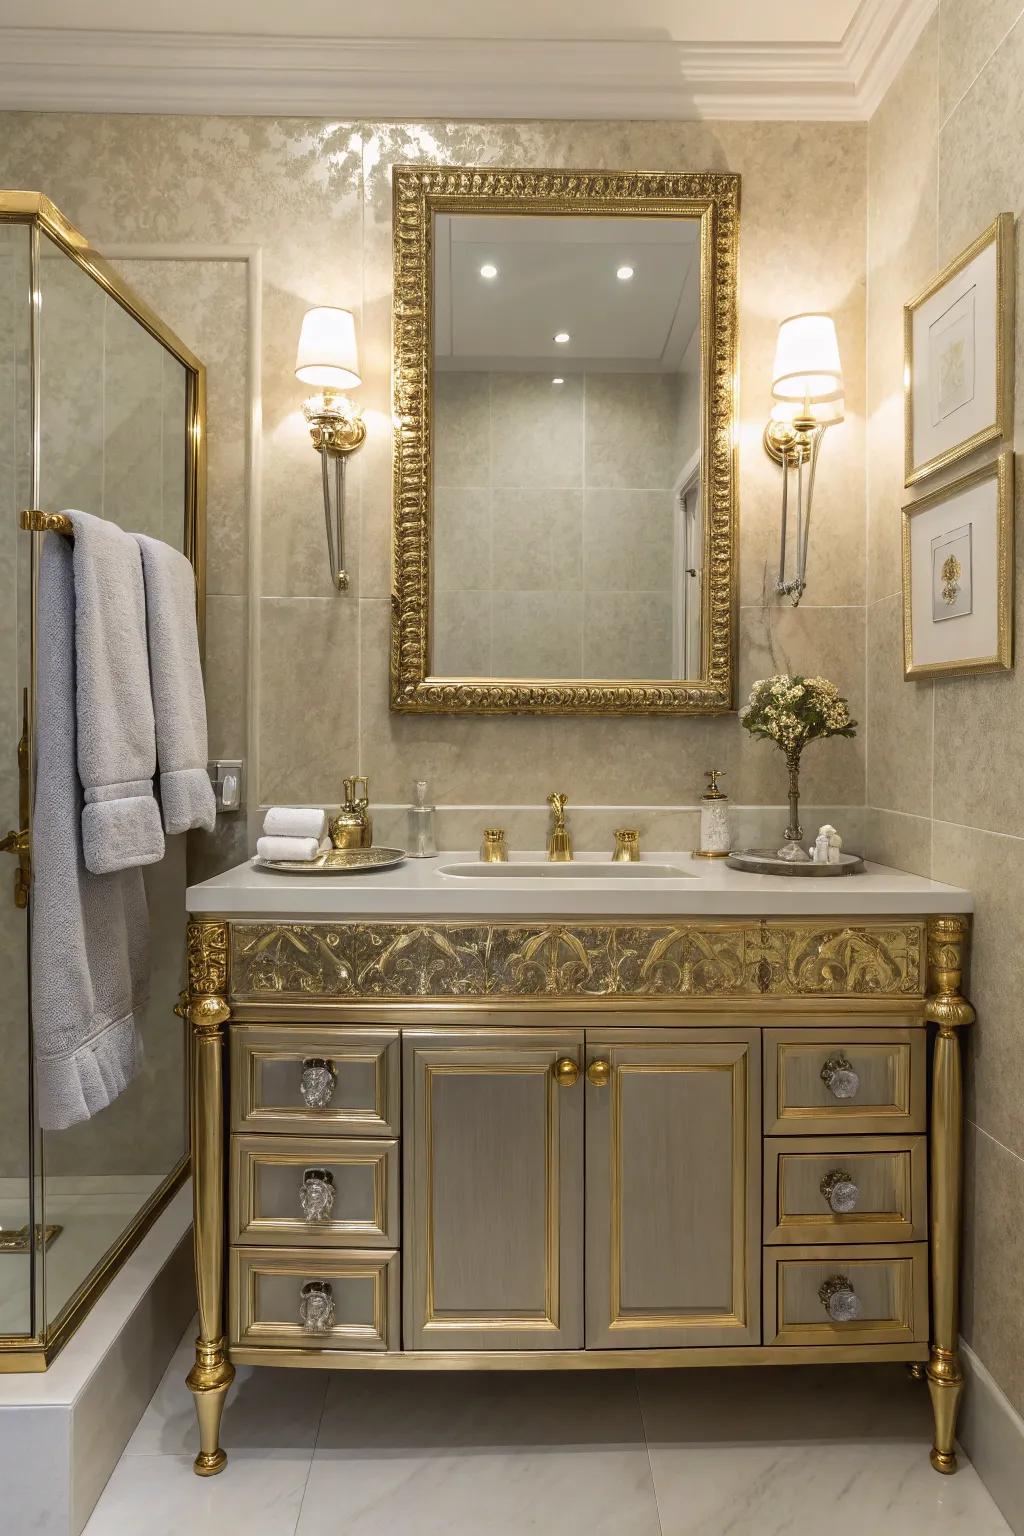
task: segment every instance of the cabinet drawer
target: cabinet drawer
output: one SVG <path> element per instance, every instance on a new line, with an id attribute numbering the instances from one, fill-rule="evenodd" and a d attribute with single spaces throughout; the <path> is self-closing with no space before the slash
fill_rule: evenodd
<path id="1" fill-rule="evenodd" d="M 234 1136 L 231 1142 L 230 1239 L 240 1243 L 353 1247 L 397 1247 L 399 1240 L 397 1141 L 380 1139 L 294 1138 L 279 1136 Z M 327 1201 L 330 1211 L 317 1216 Z"/>
<path id="2" fill-rule="evenodd" d="M 851 1243 L 907 1242 L 927 1238 L 927 1145 L 925 1136 L 897 1138 L 773 1138 L 764 1143 L 764 1240 L 766 1244 Z"/>
<path id="3" fill-rule="evenodd" d="M 230 1277 L 230 1328 L 232 1345 L 372 1351 L 399 1349 L 399 1268 L 397 1251 L 305 1251 L 234 1246 L 231 1250 Z M 302 1317 L 303 1288 L 312 1285 L 331 1310 L 320 1331 Z"/>
<path id="4" fill-rule="evenodd" d="M 928 1247 L 923 1243 L 895 1245 L 765 1249 L 764 1342 L 769 1345 L 872 1344 L 922 1342 L 928 1339 Z M 844 1304 L 851 1302 L 851 1292 L 857 1315 L 843 1319 Z M 830 1299 L 837 1315 L 829 1315 Z"/>
<path id="5" fill-rule="evenodd" d="M 243 1131 L 280 1131 L 321 1135 L 394 1136 L 398 1134 L 400 1056 L 396 1029 L 350 1029 L 301 1025 L 242 1025 L 231 1028 L 232 1129 Z"/>
<path id="6" fill-rule="evenodd" d="M 873 1134 L 920 1132 L 926 1127 L 926 1034 L 922 1028 L 857 1028 L 807 1031 L 803 1029 L 765 1030 L 765 1103 L 764 1128 L 767 1135 L 823 1135 L 855 1132 Z"/>

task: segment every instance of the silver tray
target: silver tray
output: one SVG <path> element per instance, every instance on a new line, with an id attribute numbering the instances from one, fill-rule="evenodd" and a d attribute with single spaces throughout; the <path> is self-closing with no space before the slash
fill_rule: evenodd
<path id="1" fill-rule="evenodd" d="M 864 871 L 864 862 L 860 855 L 841 853 L 839 863 L 815 863 L 811 861 L 791 861 L 780 858 L 774 849 L 747 849 L 731 853 L 726 861 L 728 867 L 747 873 L 766 874 L 778 876 L 820 878 L 853 875 Z"/>
<path id="2" fill-rule="evenodd" d="M 255 854 L 252 860 L 253 866 L 260 869 L 289 875 L 328 876 L 373 872 L 397 866 L 406 860 L 406 851 L 394 848 L 332 849 L 322 854 L 315 861 L 268 861 Z"/>

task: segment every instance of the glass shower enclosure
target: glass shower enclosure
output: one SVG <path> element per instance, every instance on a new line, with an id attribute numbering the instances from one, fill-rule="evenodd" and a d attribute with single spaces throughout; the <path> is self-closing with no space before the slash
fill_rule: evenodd
<path id="1" fill-rule="evenodd" d="M 77 508 L 164 540 L 186 553 L 196 568 L 200 635 L 204 608 L 203 540 L 205 373 L 201 363 L 40 193 L 0 191 L 0 846 L 6 855 L 0 867 L 0 1371 L 44 1370 L 103 1287 L 187 1174 L 186 1029 L 173 1012 L 184 974 L 185 838 L 168 838 L 166 858 L 145 871 L 152 935 L 151 998 L 140 1021 L 143 1067 L 122 1095 L 93 1118 L 57 1132 L 38 1124 L 33 1083 L 30 953 L 35 690 L 35 601 L 40 547 L 60 510 Z"/>

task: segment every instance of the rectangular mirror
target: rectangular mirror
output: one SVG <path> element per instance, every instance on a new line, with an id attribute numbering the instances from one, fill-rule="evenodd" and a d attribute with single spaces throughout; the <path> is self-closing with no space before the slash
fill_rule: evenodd
<path id="1" fill-rule="evenodd" d="M 732 708 L 735 523 L 733 403 L 738 176 L 709 174 L 687 176 L 400 168 L 395 171 L 395 404 L 396 426 L 392 703 L 398 710 L 500 713 L 718 713 Z"/>

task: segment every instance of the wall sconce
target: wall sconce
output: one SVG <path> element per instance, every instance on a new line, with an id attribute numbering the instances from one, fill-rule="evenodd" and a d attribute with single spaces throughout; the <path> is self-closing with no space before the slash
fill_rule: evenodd
<path id="1" fill-rule="evenodd" d="M 771 392 L 776 403 L 763 435 L 764 449 L 783 470 L 779 571 L 774 588 L 780 596 L 788 596 L 794 607 L 798 605 L 806 587 L 806 570 L 811 512 L 820 445 L 826 429 L 843 420 L 843 382 L 835 323 L 827 313 L 790 316 L 779 325 Z M 787 543 L 791 472 L 796 478 L 795 573 L 787 575 Z"/>
<path id="2" fill-rule="evenodd" d="M 350 581 L 344 566 L 345 467 L 348 454 L 361 446 L 367 431 L 358 408 L 341 391 L 361 385 L 353 315 L 344 309 L 323 306 L 308 309 L 302 323 L 294 371 L 299 380 L 319 387 L 320 391 L 306 400 L 302 410 L 310 428 L 312 443 L 321 458 L 323 498 L 329 559 L 333 584 L 339 590 L 346 590 Z M 334 493 L 332 506 L 330 464 L 334 465 Z"/>

